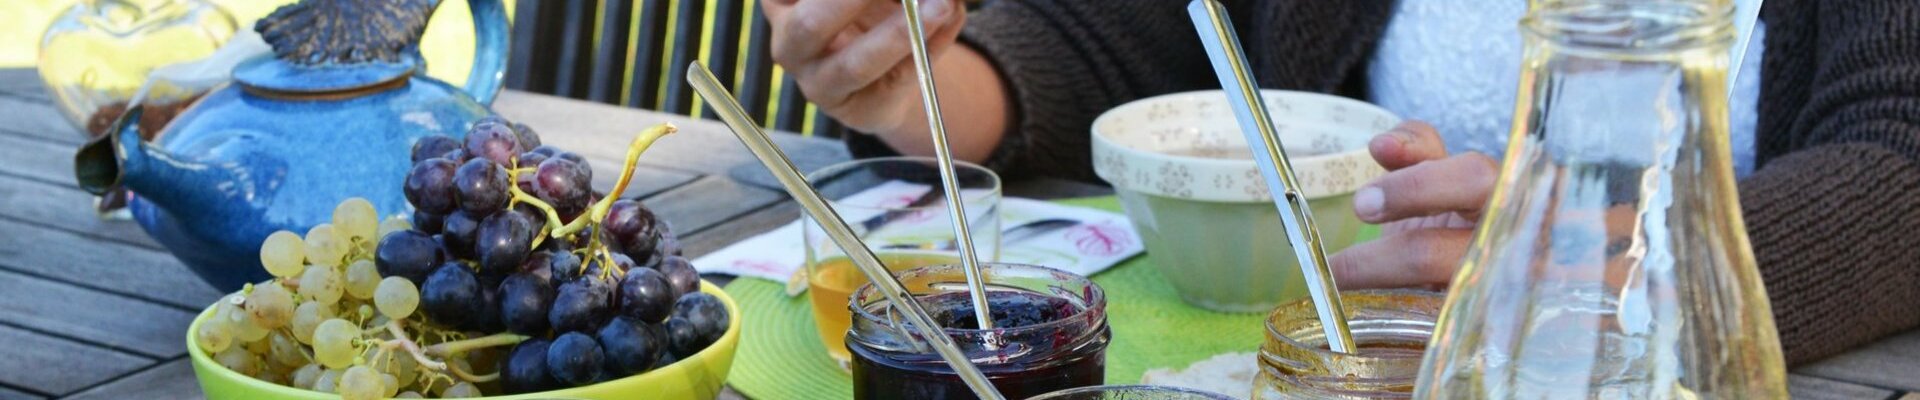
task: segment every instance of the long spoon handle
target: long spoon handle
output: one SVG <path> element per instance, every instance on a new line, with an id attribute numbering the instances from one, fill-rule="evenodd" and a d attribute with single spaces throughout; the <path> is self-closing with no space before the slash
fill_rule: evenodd
<path id="1" fill-rule="evenodd" d="M 687 79 L 696 92 L 712 106 L 741 141 L 765 166 L 848 257 L 867 277 L 875 288 L 890 300 L 895 310 L 905 311 L 907 321 L 914 325 L 937 353 L 955 370 L 958 375 L 981 399 L 1005 399 L 981 371 L 972 363 L 952 340 L 862 241 L 851 228 L 810 184 L 788 158 L 752 120 L 730 93 L 726 91 L 708 69 L 696 61 L 688 68 Z"/>
<path id="2" fill-rule="evenodd" d="M 1324 330 L 1330 350 L 1342 353 L 1353 353 L 1353 342 L 1337 287 L 1325 257 L 1322 241 L 1304 197 L 1254 78 L 1248 70 L 1245 55 L 1223 6 L 1215 0 L 1193 0 L 1187 8 L 1216 74 L 1234 107 L 1235 115 L 1266 181 L 1298 261 Z"/>
<path id="3" fill-rule="evenodd" d="M 920 2 L 916 0 L 904 0 L 902 7 L 908 24 L 909 41 L 919 81 L 919 85 L 948 203 L 948 209 L 959 248 L 960 259 L 968 285 L 977 325 L 982 329 L 992 329 L 993 325 L 982 274 L 974 247 L 958 181 L 955 171 L 941 112 L 931 64 L 924 36 L 923 22 L 919 12 Z"/>

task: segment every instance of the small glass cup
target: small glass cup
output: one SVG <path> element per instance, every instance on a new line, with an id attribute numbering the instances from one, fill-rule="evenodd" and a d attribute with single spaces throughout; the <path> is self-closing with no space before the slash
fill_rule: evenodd
<path id="1" fill-rule="evenodd" d="M 932 265 L 957 264 L 959 255 L 938 168 L 937 159 L 925 157 L 892 157 L 851 161 L 830 166 L 809 174 L 808 180 L 830 199 L 831 206 L 846 220 L 889 269 L 896 272 Z M 807 216 L 803 225 L 807 285 L 816 327 L 826 350 L 844 369 L 851 357 L 843 341 L 852 322 L 847 306 L 851 292 L 869 282 L 814 220 Z M 981 166 L 956 161 L 954 166 L 962 197 L 977 258 L 981 263 L 999 260 L 1001 183 L 997 175 Z M 883 186 L 900 187 L 915 185 L 933 189 L 920 195 L 856 196 L 862 191 Z"/>
<path id="2" fill-rule="evenodd" d="M 1407 399 L 1411 397 L 1426 344 L 1433 331 L 1444 297 L 1443 293 L 1417 290 L 1367 290 L 1340 292 L 1354 341 L 1359 349 L 1354 355 L 1327 351 L 1325 336 L 1311 300 L 1305 299 L 1281 305 L 1270 314 L 1267 322 L 1268 338 L 1259 352 L 1260 372 L 1254 384 L 1253 398 L 1263 400 L 1288 399 Z"/>
<path id="3" fill-rule="evenodd" d="M 1033 397 L 1026 400 L 1234 400 L 1234 397 L 1216 393 L 1191 389 L 1167 386 L 1145 385 L 1114 385 L 1077 388 L 1064 390 Z"/>
<path id="4" fill-rule="evenodd" d="M 982 263 L 990 307 L 998 325 L 993 329 L 975 329 L 974 314 L 962 266 L 942 265 L 911 270 L 896 274 L 907 291 L 914 296 L 956 344 L 1006 398 L 1020 399 L 1065 389 L 1101 385 L 1105 377 L 1104 353 L 1112 336 L 1106 320 L 1104 291 L 1087 278 L 1052 268 L 1018 264 Z M 857 314 L 845 340 L 854 357 L 851 368 L 855 399 L 970 398 L 974 395 L 944 360 L 923 344 L 920 331 L 892 315 L 891 303 L 869 284 L 856 291 L 848 306 Z"/>

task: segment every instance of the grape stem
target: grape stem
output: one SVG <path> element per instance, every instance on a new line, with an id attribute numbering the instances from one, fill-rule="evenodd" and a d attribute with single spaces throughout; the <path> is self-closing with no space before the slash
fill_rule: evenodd
<path id="1" fill-rule="evenodd" d="M 434 371 L 444 371 L 449 368 L 446 363 L 434 360 L 428 357 L 420 347 L 413 341 L 408 339 L 399 321 L 390 321 L 386 326 L 389 332 L 395 336 L 394 340 L 383 341 L 379 344 L 381 348 L 389 350 L 396 347 L 406 350 L 415 360 L 421 366 Z"/>
<path id="2" fill-rule="evenodd" d="M 670 123 L 664 123 L 650 128 L 640 133 L 630 144 L 620 178 L 613 189 L 604 197 L 590 207 L 584 218 L 579 218 L 551 232 L 551 236 L 558 238 L 565 237 L 583 230 L 590 224 L 596 226 L 603 220 L 610 209 L 611 204 L 622 196 L 629 185 L 637 165 L 638 157 L 658 139 L 667 135 L 677 132 L 677 127 Z"/>
<path id="3" fill-rule="evenodd" d="M 425 352 L 430 355 L 446 357 L 477 349 L 491 347 L 517 344 L 529 338 L 528 336 L 504 332 L 476 338 L 441 343 L 426 347 Z"/>

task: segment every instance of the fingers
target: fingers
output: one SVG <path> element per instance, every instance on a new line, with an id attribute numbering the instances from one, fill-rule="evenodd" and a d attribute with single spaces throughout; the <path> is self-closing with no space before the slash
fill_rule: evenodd
<path id="1" fill-rule="evenodd" d="M 894 15 L 861 35 L 851 43 L 835 51 L 812 68 L 803 68 L 799 73 L 808 77 L 808 93 L 827 99 L 841 99 L 874 83 L 902 64 L 911 66 L 911 45 L 907 35 L 909 28 L 904 15 Z M 950 5 L 956 3 L 949 0 L 928 0 L 922 3 L 922 22 L 929 35 L 941 33 L 938 29 L 946 27 L 961 13 L 955 12 Z M 929 38 L 930 45 L 937 42 Z"/>
<path id="2" fill-rule="evenodd" d="M 1423 229 L 1385 237 L 1353 246 L 1328 258 L 1338 286 L 1343 290 L 1356 289 L 1432 286 L 1443 287 L 1449 283 L 1460 264 L 1470 243 L 1472 233 L 1471 229 Z"/>
<path id="3" fill-rule="evenodd" d="M 771 52 L 774 60 L 783 65 L 803 64 L 819 57 L 826 45 L 844 29 L 851 25 L 869 4 L 871 0 L 807 0 L 803 3 L 796 1 L 768 0 L 764 5 L 773 28 Z"/>
<path id="4" fill-rule="evenodd" d="M 1498 168 L 1492 159 L 1481 153 L 1469 153 L 1434 161 L 1421 163 L 1388 173 L 1356 191 L 1354 197 L 1355 214 L 1363 221 L 1378 224 L 1406 218 L 1427 216 L 1450 212 L 1458 212 L 1469 215 L 1478 215 L 1479 210 L 1484 207 L 1497 178 Z"/>
<path id="5" fill-rule="evenodd" d="M 1369 150 L 1373 158 L 1388 171 L 1398 170 L 1424 161 L 1437 160 L 1448 156 L 1443 141 L 1433 126 L 1420 121 L 1408 120 L 1373 138 L 1369 144 Z"/>

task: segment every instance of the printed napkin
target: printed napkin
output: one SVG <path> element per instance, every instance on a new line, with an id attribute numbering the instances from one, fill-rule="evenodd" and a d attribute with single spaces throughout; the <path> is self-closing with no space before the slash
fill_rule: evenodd
<path id="1" fill-rule="evenodd" d="M 1033 199 L 1003 197 L 999 208 L 1002 230 L 1045 219 L 1066 219 L 1079 222 L 1074 225 L 1025 238 L 1002 238 L 999 261 L 1046 266 L 1086 276 L 1090 276 L 1144 251 L 1139 236 L 1124 215 L 1103 210 L 1061 205 Z M 703 273 L 721 273 L 785 282 L 804 266 L 803 220 L 797 220 L 773 230 L 734 244 L 695 260 L 693 264 Z M 837 204 L 879 208 L 904 206 L 930 191 L 931 186 L 892 181 L 839 200 Z M 879 229 L 913 229 L 916 222 L 931 223 L 945 228 L 948 215 L 943 211 L 930 211 L 922 214 L 903 217 Z M 836 209 L 844 219 L 855 224 L 879 215 L 879 211 L 870 208 L 843 207 Z M 963 191 L 963 196 L 970 197 L 976 192 Z M 976 215 L 980 210 L 967 209 Z"/>

